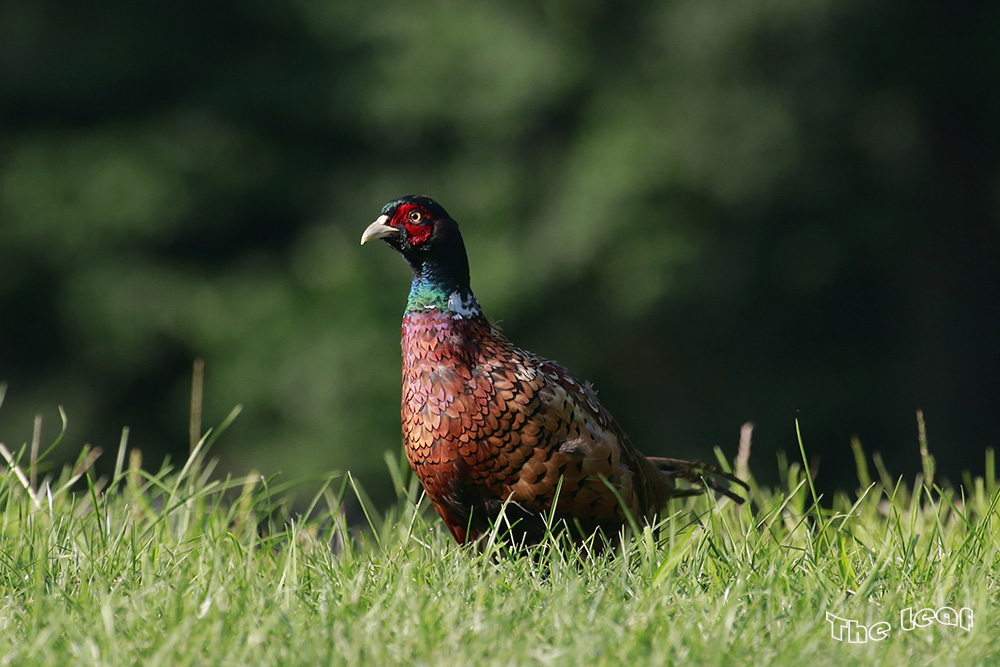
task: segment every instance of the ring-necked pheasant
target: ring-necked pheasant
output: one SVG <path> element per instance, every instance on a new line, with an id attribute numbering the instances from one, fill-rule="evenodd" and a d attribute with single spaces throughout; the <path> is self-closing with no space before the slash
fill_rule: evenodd
<path id="1" fill-rule="evenodd" d="M 627 520 L 626 511 L 640 524 L 652 522 L 670 498 L 703 492 L 703 488 L 676 489 L 675 479 L 706 486 L 741 503 L 744 499 L 706 475 L 715 475 L 747 487 L 739 478 L 702 463 L 640 454 L 588 385 L 576 380 L 564 367 L 515 346 L 485 318 L 471 290 L 466 250 L 457 223 L 432 198 L 410 195 L 386 204 L 377 220 L 365 229 L 360 243 L 380 238 L 405 257 L 414 275 L 402 323 L 402 426 L 407 456 L 434 506 L 459 543 L 474 542 L 486 531 L 509 499 L 505 514 L 515 541 L 538 542 L 555 500 L 554 517 L 575 526 L 579 538 L 599 529 L 612 540 Z"/>

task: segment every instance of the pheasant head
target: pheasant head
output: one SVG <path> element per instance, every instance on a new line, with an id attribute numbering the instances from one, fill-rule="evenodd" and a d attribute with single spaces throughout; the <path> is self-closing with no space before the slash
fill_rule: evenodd
<path id="1" fill-rule="evenodd" d="M 382 239 L 405 258 L 412 270 L 413 276 L 406 312 L 435 308 L 452 312 L 461 317 L 481 316 L 481 310 L 470 288 L 469 265 L 463 240 L 456 221 L 434 200 L 426 196 L 408 195 L 390 202 L 384 206 L 379 217 L 365 229 L 361 239 L 362 245 L 374 239 Z"/>

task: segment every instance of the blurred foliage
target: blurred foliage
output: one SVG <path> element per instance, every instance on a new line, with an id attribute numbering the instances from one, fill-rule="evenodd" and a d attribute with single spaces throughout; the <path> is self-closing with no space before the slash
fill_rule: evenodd
<path id="1" fill-rule="evenodd" d="M 839 471 L 853 433 L 903 471 L 919 467 L 914 410 L 921 407 L 943 472 L 979 464 L 981 447 L 993 443 L 1000 385 L 1000 269 L 999 88 L 996 41 L 1000 5 L 985 3 L 867 3 L 838 0 L 569 2 L 195 2 L 78 4 L 54 0 L 8 0 L 0 21 L 0 377 L 11 384 L 0 422 L 7 441 L 27 440 L 33 412 L 42 411 L 54 429 L 56 404 L 66 406 L 71 436 L 113 449 L 123 424 L 146 454 L 185 451 L 190 365 L 195 356 L 207 360 L 206 424 L 218 423 L 237 402 L 246 408 L 216 452 L 234 472 L 353 469 L 373 488 L 385 481 L 382 452 L 399 447 L 398 323 L 408 286 L 407 267 L 387 248 L 358 248 L 359 234 L 385 201 L 408 192 L 433 195 L 463 224 L 478 298 L 513 340 L 588 377 L 637 443 L 651 453 L 707 457 L 715 444 L 733 453 L 742 421 L 756 421 L 754 459 L 767 471 L 775 448 L 795 449 L 793 419 L 799 416 L 826 483 L 849 483 L 851 466 Z"/>

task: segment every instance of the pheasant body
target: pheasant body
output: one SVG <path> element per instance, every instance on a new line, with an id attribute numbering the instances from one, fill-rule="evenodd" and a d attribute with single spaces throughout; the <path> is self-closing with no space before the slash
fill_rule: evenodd
<path id="1" fill-rule="evenodd" d="M 515 538 L 532 544 L 542 538 L 549 516 L 572 525 L 582 538 L 598 529 L 612 538 L 631 516 L 641 524 L 650 523 L 671 497 L 693 493 L 693 489 L 676 490 L 675 478 L 703 484 L 742 502 L 742 498 L 714 482 L 706 482 L 701 474 L 709 472 L 743 483 L 706 465 L 673 459 L 647 457 L 640 453 L 588 385 L 580 383 L 562 366 L 516 347 L 485 318 L 468 284 L 468 264 L 458 226 L 437 203 L 425 197 L 409 196 L 386 205 L 380 218 L 367 229 L 361 241 L 382 237 L 406 257 L 414 273 L 401 332 L 403 368 L 401 416 L 406 455 L 432 503 L 459 544 L 476 541 L 503 512 Z"/>

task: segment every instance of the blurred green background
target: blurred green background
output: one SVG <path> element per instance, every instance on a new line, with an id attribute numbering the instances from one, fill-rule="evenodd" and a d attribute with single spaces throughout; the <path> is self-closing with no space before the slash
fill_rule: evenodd
<path id="1" fill-rule="evenodd" d="M 399 324 L 410 273 L 388 247 L 358 247 L 361 232 L 387 200 L 412 192 L 434 196 L 463 226 L 479 301 L 517 344 L 557 360 L 591 382 L 640 448 L 654 454 L 709 458 L 715 444 L 734 455 L 742 421 L 757 423 L 751 467 L 765 480 L 775 477 L 774 450 L 797 453 L 793 419 L 800 418 L 809 453 L 820 457 L 820 487 L 856 485 L 848 441 L 855 434 L 898 474 L 919 470 L 914 410 L 925 410 L 931 447 L 944 474 L 982 470 L 983 448 L 996 445 L 1000 394 L 1000 151 L 1000 53 L 996 49 L 1000 4 L 845 0 L 409 3 L 314 0 L 144 3 L 7 0 L 0 12 L 0 379 L 10 384 L 0 415 L 0 439 L 14 446 L 29 439 L 33 414 L 45 414 L 45 441 L 57 433 L 59 404 L 68 412 L 67 457 L 86 441 L 113 452 L 124 424 L 151 467 L 166 453 L 185 453 L 191 362 L 206 359 L 205 425 L 218 424 L 238 402 L 246 409 L 214 450 L 225 470 L 296 475 L 350 468 L 383 500 L 389 491 L 383 452 L 399 450 Z"/>

